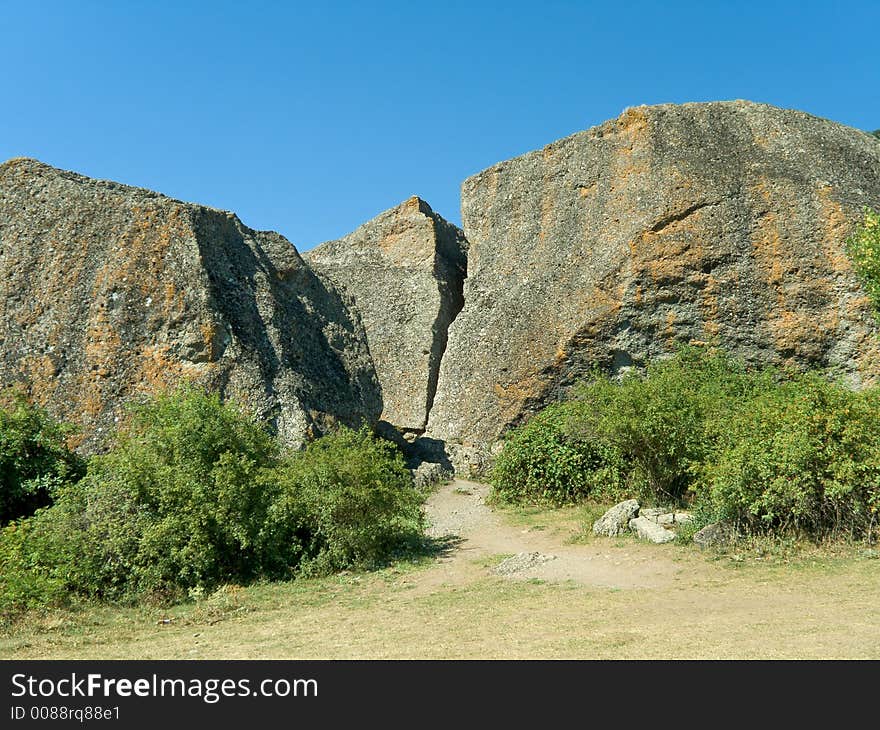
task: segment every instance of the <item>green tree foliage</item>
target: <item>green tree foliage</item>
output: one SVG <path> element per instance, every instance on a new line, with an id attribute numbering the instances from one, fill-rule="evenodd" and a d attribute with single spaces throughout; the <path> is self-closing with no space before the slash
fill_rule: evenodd
<path id="1" fill-rule="evenodd" d="M 873 532 L 880 503 L 880 393 L 876 390 L 854 392 L 815 373 L 806 373 L 758 393 L 744 408 L 738 409 L 721 433 L 716 457 L 704 465 L 699 495 L 714 517 L 735 521 L 744 530 L 791 529 L 817 536 L 845 533 L 849 537 L 869 537 Z"/>
<path id="2" fill-rule="evenodd" d="M 53 420 L 43 409 L 28 402 L 24 395 L 16 391 L 7 391 L 0 400 L 0 525 L 7 524 L 10 520 L 30 515 L 37 509 L 49 505 L 58 487 L 69 481 L 74 481 L 82 475 L 84 464 L 65 444 L 72 429 Z"/>
<path id="3" fill-rule="evenodd" d="M 880 315 L 880 213 L 866 208 L 864 220 L 853 235 L 847 240 L 846 249 L 862 284 L 873 305 L 876 314 Z"/>
<path id="4" fill-rule="evenodd" d="M 672 358 L 653 363 L 642 373 L 631 372 L 618 379 L 598 375 L 581 387 L 574 401 L 548 409 L 509 435 L 494 472 L 495 489 L 510 500 L 569 500 L 589 495 L 608 474 L 609 463 L 627 495 L 660 502 L 689 501 L 705 521 L 722 519 L 734 522 L 744 531 L 797 531 L 817 538 L 832 535 L 871 539 L 875 535 L 880 504 L 880 389 L 853 391 L 817 373 L 783 373 L 770 369 L 750 372 L 720 352 L 685 348 Z M 571 444 L 589 444 L 591 454 L 607 455 L 605 459 L 586 460 Z"/>
<path id="5" fill-rule="evenodd" d="M 233 404 L 194 389 L 180 389 L 137 409 L 109 452 L 90 461 L 85 478 L 60 490 L 54 505 L 7 527 L 0 539 L 0 613 L 59 603 L 76 596 L 110 600 L 155 599 L 166 601 L 202 594 L 223 583 L 242 583 L 261 578 L 276 579 L 377 564 L 421 531 L 421 500 L 400 457 L 391 445 L 376 440 L 367 430 L 344 430 L 311 443 L 305 451 L 284 455 L 272 435 Z"/>
<path id="6" fill-rule="evenodd" d="M 356 431 L 344 428 L 312 443 L 306 450 L 286 458 L 272 476 L 280 495 L 271 507 L 267 530 L 277 535 L 284 535 L 285 544 L 295 544 L 287 534 L 292 527 L 297 553 L 295 557 L 302 572 L 313 574 L 327 573 L 350 567 L 372 568 L 422 534 L 423 529 L 422 496 L 412 487 L 412 478 L 400 452 L 390 443 L 374 437 L 366 427 Z"/>
<path id="7" fill-rule="evenodd" d="M 719 415 L 753 390 L 759 382 L 746 374 L 743 368 L 719 351 L 705 348 L 683 347 L 676 356 L 651 363 L 644 372 L 630 371 L 617 380 L 597 374 L 593 381 L 579 389 L 568 427 L 570 432 L 602 442 L 620 454 L 630 492 L 645 498 L 663 503 L 678 501 L 686 497 L 697 467 L 711 450 L 720 424 Z"/>
<path id="8" fill-rule="evenodd" d="M 619 453 L 607 443 L 596 438 L 590 433 L 575 433 L 567 427 L 575 412 L 575 404 L 563 403 L 549 406 L 520 427 L 509 433 L 504 446 L 494 463 L 490 476 L 494 498 L 508 502 L 526 501 L 559 504 L 576 502 L 590 495 L 614 495 L 621 489 L 622 467 Z"/>

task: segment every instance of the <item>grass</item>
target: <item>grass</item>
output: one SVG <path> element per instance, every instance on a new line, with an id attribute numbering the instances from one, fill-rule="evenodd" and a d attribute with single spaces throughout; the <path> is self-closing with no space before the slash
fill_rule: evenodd
<path id="1" fill-rule="evenodd" d="M 155 659 L 226 658 L 640 658 L 880 658 L 880 560 L 864 545 L 748 541 L 723 551 L 704 552 L 682 545 L 649 546 L 630 539 L 608 540 L 593 537 L 585 528 L 601 505 L 583 505 L 558 509 L 507 507 L 499 510 L 505 523 L 518 532 L 541 527 L 540 535 L 586 550 L 636 553 L 650 561 L 653 556 L 672 556 L 678 569 L 672 582 L 657 588 L 605 588 L 567 581 L 505 580 L 490 570 L 509 555 L 495 552 L 470 557 L 466 549 L 443 557 L 399 562 L 377 572 L 350 572 L 318 579 L 224 587 L 202 601 L 170 608 L 92 606 L 85 610 L 35 614 L 0 637 L 0 658 Z"/>

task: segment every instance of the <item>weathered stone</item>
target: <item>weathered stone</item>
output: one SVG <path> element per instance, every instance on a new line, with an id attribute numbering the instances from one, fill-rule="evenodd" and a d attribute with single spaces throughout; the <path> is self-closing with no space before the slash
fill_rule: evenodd
<path id="1" fill-rule="evenodd" d="M 363 330 L 338 293 L 315 276 L 290 243 L 278 234 L 253 231 L 242 224 L 234 214 L 174 200 L 152 192 L 60 171 L 33 160 L 15 159 L 0 167 L 0 385 L 23 384 L 33 398 L 54 414 L 82 426 L 83 450 L 93 450 L 123 414 L 125 403 L 188 379 L 245 402 L 261 417 L 274 423 L 283 439 L 292 445 L 333 422 L 375 421 L 382 406 Z"/>
<path id="2" fill-rule="evenodd" d="M 668 512 L 667 508 L 657 507 L 652 508 L 644 508 L 639 511 L 639 516 L 646 517 L 656 522 L 659 516 L 664 514 Z"/>
<path id="3" fill-rule="evenodd" d="M 399 206 L 383 213 L 344 238 L 325 243 L 303 255 L 318 274 L 351 294 L 367 335 L 368 343 L 382 391 L 383 404 L 382 419 L 400 429 L 420 433 L 424 431 L 435 393 L 441 358 L 446 348 L 448 327 L 463 306 L 462 291 L 466 270 L 466 245 L 462 231 L 441 218 L 421 199 L 414 197 Z"/>
<path id="4" fill-rule="evenodd" d="M 639 514 L 640 506 L 638 500 L 630 499 L 617 504 L 604 513 L 593 525 L 593 533 L 598 536 L 614 537 L 625 533 L 629 528 L 629 522 Z"/>
<path id="5" fill-rule="evenodd" d="M 655 522 L 645 517 L 638 517 L 630 520 L 629 524 L 630 528 L 636 533 L 638 537 L 656 544 L 660 544 L 669 542 L 675 540 L 675 534 L 659 525 Z"/>
<path id="6" fill-rule="evenodd" d="M 539 566 L 547 562 L 554 560 L 557 556 L 543 554 L 536 552 L 521 552 L 506 559 L 495 568 L 495 572 L 500 575 L 508 576 L 523 572 Z"/>
<path id="7" fill-rule="evenodd" d="M 728 524 L 721 522 L 707 524 L 693 535 L 693 542 L 702 548 L 727 544 L 733 538 L 734 534 L 733 530 Z"/>
<path id="8" fill-rule="evenodd" d="M 748 363 L 828 367 L 855 384 L 874 381 L 880 371 L 880 345 L 870 307 L 845 254 L 844 242 L 867 205 L 880 206 L 880 144 L 869 134 L 802 113 L 742 101 L 632 108 L 617 119 L 486 170 L 463 182 L 462 216 L 469 247 L 464 309 L 451 326 L 428 431 L 433 438 L 475 447 L 490 445 L 504 430 L 565 393 L 597 365 L 613 373 L 672 353 L 679 343 L 716 343 Z"/>
<path id="9" fill-rule="evenodd" d="M 453 473 L 450 468 L 439 463 L 427 462 L 422 462 L 413 470 L 413 477 L 415 486 L 421 488 L 447 481 L 453 477 Z"/>
<path id="10" fill-rule="evenodd" d="M 692 521 L 691 515 L 685 512 L 669 512 L 657 516 L 655 520 L 659 525 L 666 526 L 673 526 L 683 524 Z"/>

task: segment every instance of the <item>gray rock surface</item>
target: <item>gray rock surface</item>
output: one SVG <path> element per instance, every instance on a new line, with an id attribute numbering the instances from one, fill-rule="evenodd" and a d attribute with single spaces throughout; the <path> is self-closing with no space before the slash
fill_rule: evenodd
<path id="1" fill-rule="evenodd" d="M 639 513 L 640 506 L 637 500 L 632 499 L 618 503 L 603 514 L 593 525 L 593 533 L 598 536 L 614 537 L 626 533 L 629 529 L 630 520 L 634 519 Z"/>
<path id="2" fill-rule="evenodd" d="M 673 352 L 678 343 L 717 343 L 749 363 L 829 366 L 854 384 L 875 380 L 880 370 L 880 347 L 871 310 L 844 251 L 844 242 L 867 205 L 880 206 L 880 143 L 869 134 L 796 111 L 739 101 L 631 108 L 619 118 L 492 167 L 463 182 L 461 215 L 469 246 L 464 308 L 451 327 L 427 434 L 453 444 L 485 449 L 509 427 L 564 394 L 596 365 L 615 372 Z"/>
<path id="3" fill-rule="evenodd" d="M 425 487 L 447 481 L 453 477 L 453 471 L 449 468 L 439 463 L 426 462 L 422 462 L 413 470 L 413 476 L 415 487 Z"/>
<path id="4" fill-rule="evenodd" d="M 303 255 L 317 273 L 351 295 L 366 332 L 371 355 L 382 390 L 383 406 L 382 419 L 401 430 L 419 433 L 424 431 L 435 393 L 441 358 L 446 348 L 448 328 L 463 306 L 462 292 L 467 264 L 466 242 L 460 229 L 442 219 L 421 199 L 414 197 L 385 212 L 342 239 L 325 243 Z"/>
<path id="5" fill-rule="evenodd" d="M 670 512 L 658 515 L 655 521 L 662 526 L 671 526 L 680 525 L 692 521 L 692 518 L 690 514 L 686 512 Z"/>
<path id="6" fill-rule="evenodd" d="M 638 517 L 630 520 L 629 525 L 632 531 L 641 539 L 649 541 L 656 544 L 661 544 L 673 541 L 675 539 L 675 535 L 672 531 L 668 530 L 646 517 Z"/>
<path id="7" fill-rule="evenodd" d="M 707 524 L 693 535 L 693 542 L 702 548 L 724 545 L 731 541 L 733 534 L 732 528 L 727 524 L 720 522 Z"/>
<path id="8" fill-rule="evenodd" d="M 509 576 L 524 572 L 528 570 L 539 566 L 556 558 L 556 556 L 543 554 L 536 552 L 521 552 L 506 559 L 499 564 L 495 569 L 495 573 L 500 575 Z"/>
<path id="9" fill-rule="evenodd" d="M 0 167 L 0 385 L 23 384 L 33 398 L 55 414 L 82 426 L 82 450 L 91 451 L 124 414 L 124 403 L 188 379 L 245 402 L 257 415 L 274 423 L 285 440 L 292 445 L 335 422 L 375 421 L 381 411 L 381 398 L 362 327 L 336 291 L 312 273 L 292 245 L 279 234 L 254 231 L 244 226 L 234 214 L 173 200 L 156 193 L 61 171 L 33 160 L 15 158 Z"/>

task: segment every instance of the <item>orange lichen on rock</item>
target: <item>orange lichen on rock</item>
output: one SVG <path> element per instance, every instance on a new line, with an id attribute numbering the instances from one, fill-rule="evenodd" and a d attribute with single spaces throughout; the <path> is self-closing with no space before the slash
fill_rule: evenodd
<path id="1" fill-rule="evenodd" d="M 816 191 L 821 211 L 820 220 L 824 222 L 824 228 L 822 242 L 823 252 L 833 272 L 847 273 L 853 270 L 851 261 L 846 254 L 844 243 L 847 237 L 851 232 L 852 227 L 841 203 L 833 199 L 833 188 L 827 185 L 820 185 Z"/>
<path id="2" fill-rule="evenodd" d="M 140 392 L 155 393 L 177 384 L 183 379 L 187 379 L 199 373 L 201 369 L 196 365 L 185 363 L 170 353 L 169 348 L 164 345 L 154 345 L 150 344 L 142 347 L 139 353 L 138 361 L 138 371 L 134 381 L 134 389 Z"/>

